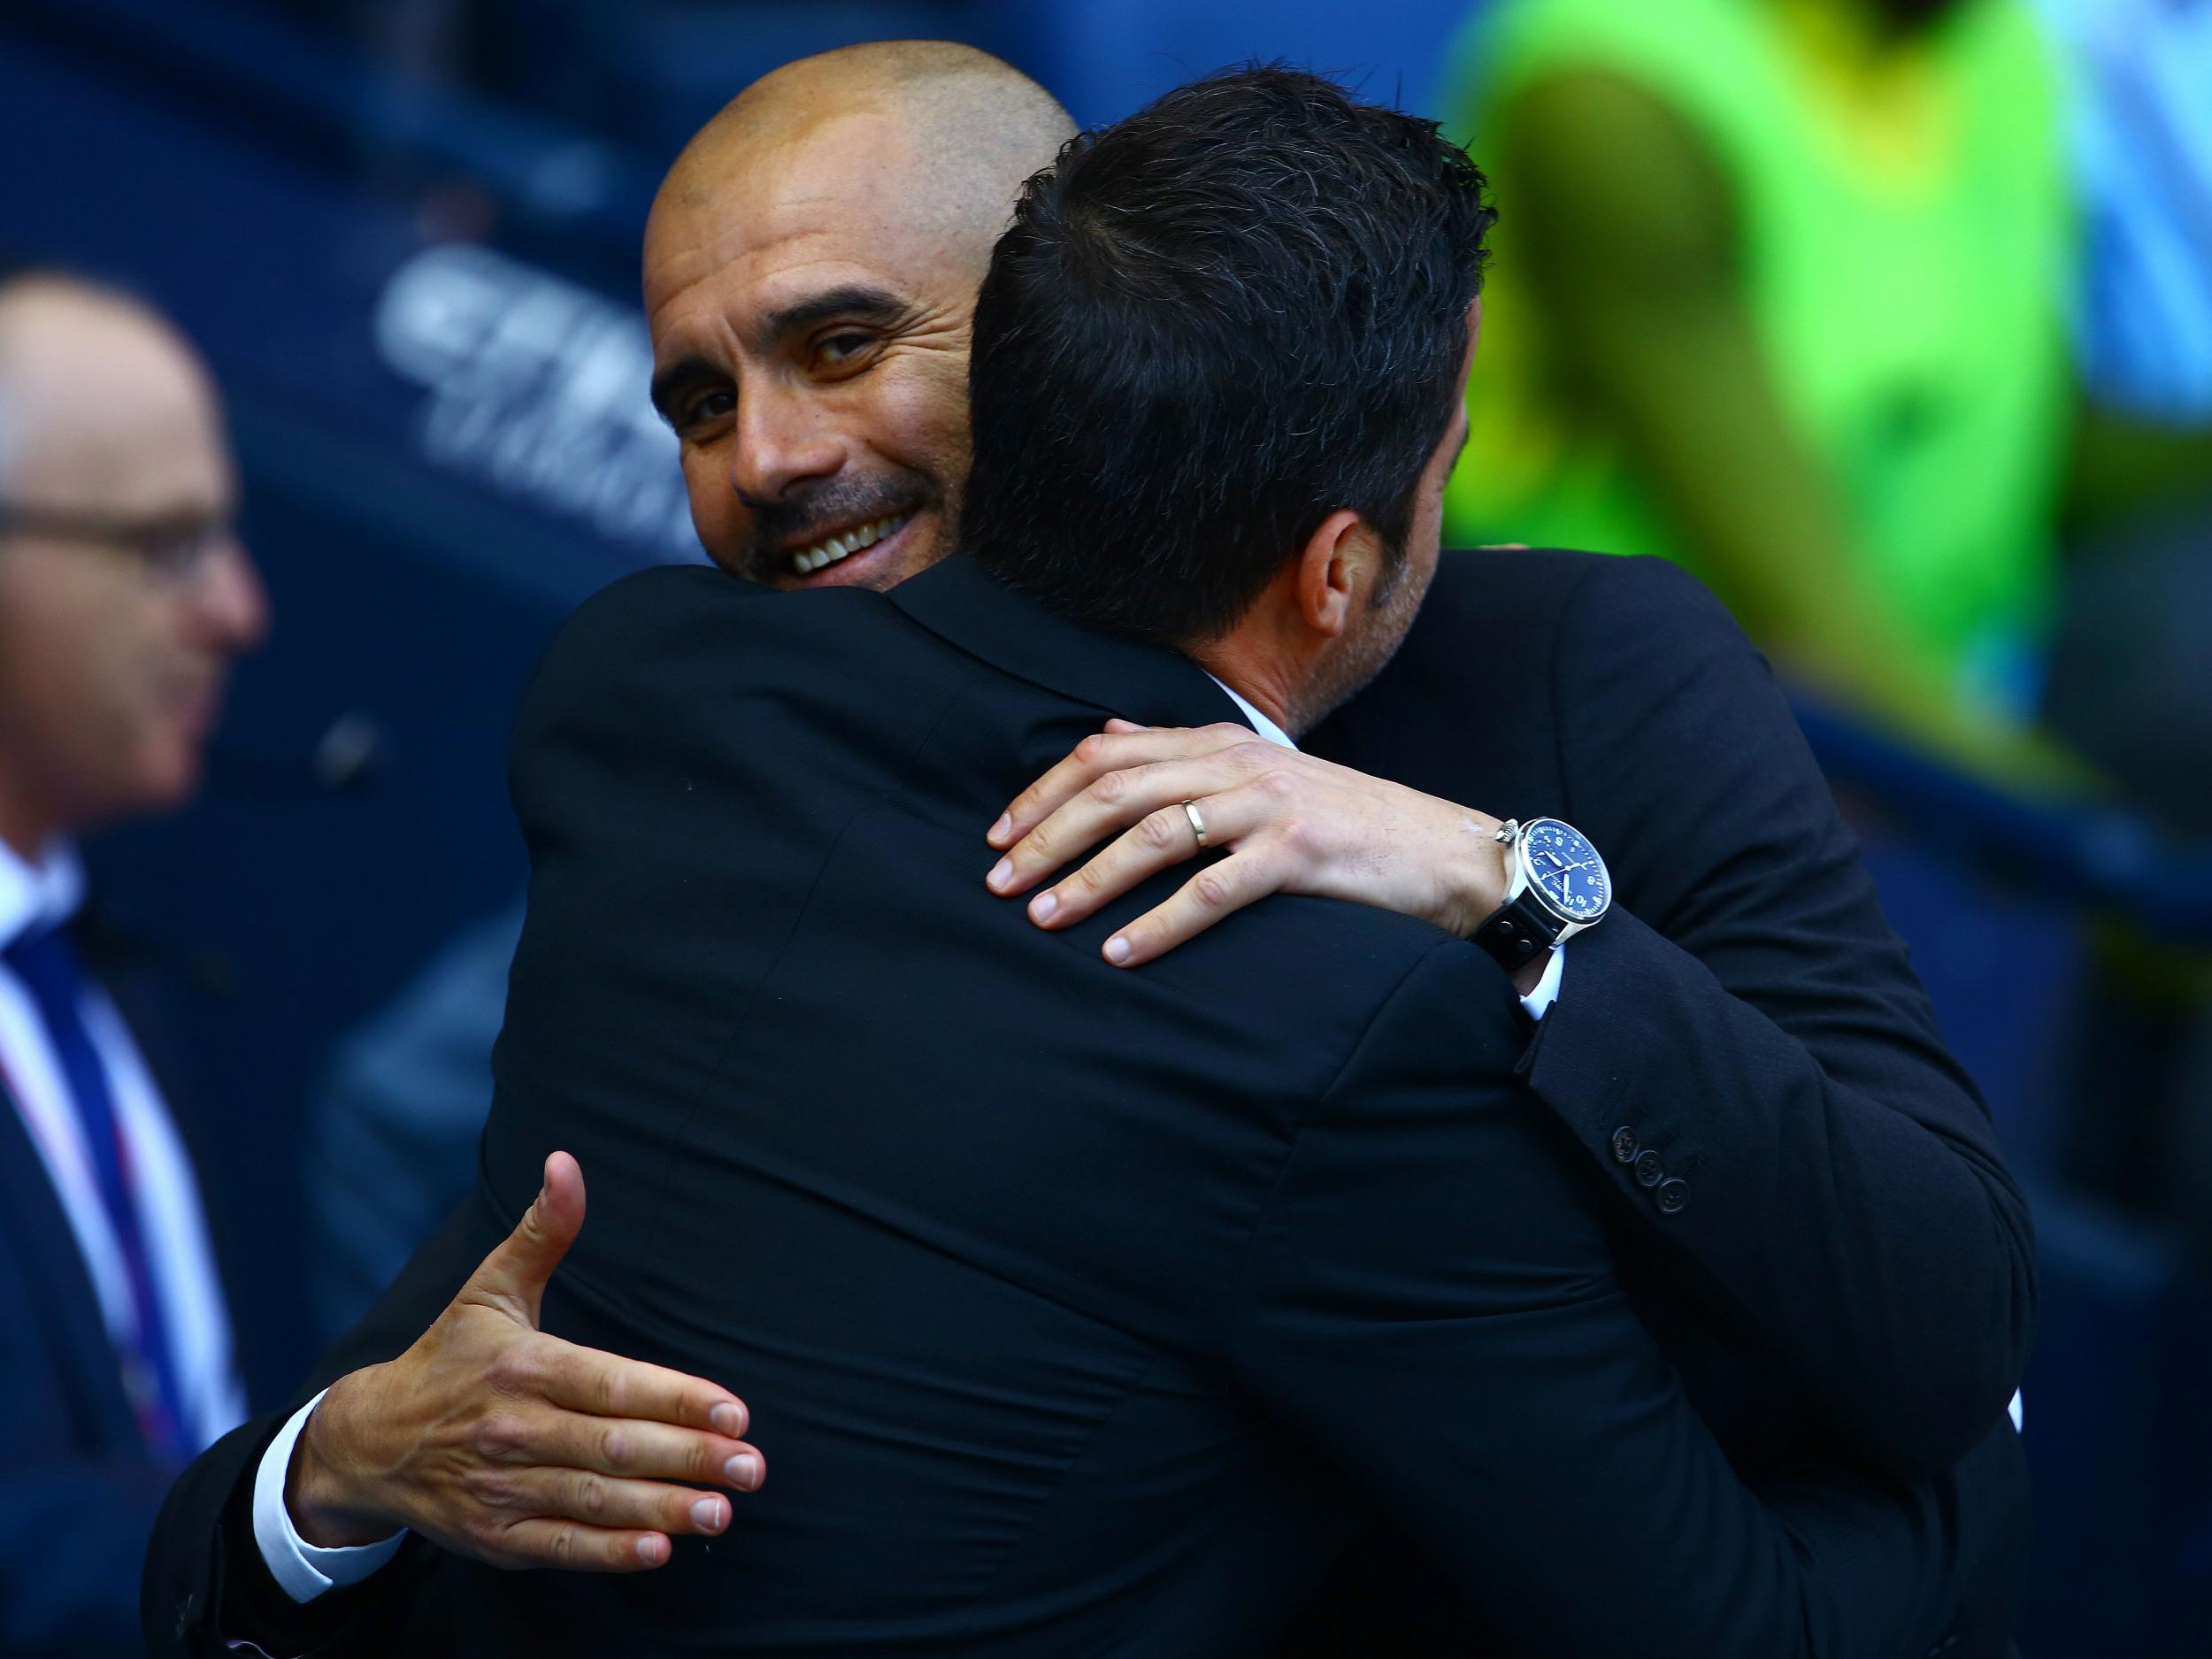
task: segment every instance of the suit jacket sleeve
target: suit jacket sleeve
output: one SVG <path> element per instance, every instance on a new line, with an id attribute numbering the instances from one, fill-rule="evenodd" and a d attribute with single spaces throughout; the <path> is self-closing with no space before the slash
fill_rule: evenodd
<path id="1" fill-rule="evenodd" d="M 1690 1659 L 1919 1655 L 1952 1628 L 1961 1557 L 1995 1546 L 1980 1509 L 1958 1509 L 1939 1482 L 1826 1479 L 1820 1491 L 1758 1497 L 1743 1486 L 1616 1283 L 1602 1215 L 1613 1209 L 1586 1157 L 1523 1092 L 1482 1077 L 1464 1056 L 1511 1042 L 1513 1010 L 1488 960 L 1454 942 L 1431 952 L 1391 999 L 1299 1135 L 1255 1235 L 1233 1335 L 1233 1363 L 1266 1407 L 1331 1454 L 1517 1651 Z"/>
<path id="2" fill-rule="evenodd" d="M 1577 590 L 1561 621 L 1554 699 L 1569 818 L 1607 828 L 1601 847 L 1636 906 L 1568 944 L 1565 984 L 1524 1062 L 1529 1082 L 1637 1211 L 1769 1348 L 1778 1370 L 1847 1446 L 1908 1474 L 1947 1467 L 1980 1440 L 2020 1380 L 2034 1332 L 2037 1291 L 2028 1208 L 2001 1158 L 1985 1105 L 1940 1041 L 1931 1010 L 1820 773 L 1764 662 L 1703 587 L 1655 559 L 1603 560 Z M 1622 1128 L 1678 1187 L 1646 1186 L 1614 1145 Z"/>
<path id="3" fill-rule="evenodd" d="M 292 1601 L 264 1565 L 251 1527 L 251 1493 L 261 1456 L 289 1416 L 342 1375 L 397 1357 L 437 1318 L 475 1267 L 509 1230 L 481 1196 L 472 1196 L 419 1248 L 405 1270 L 354 1330 L 323 1357 L 309 1382 L 279 1409 L 245 1424 L 204 1453 L 179 1478 L 161 1508 L 142 1578 L 141 1615 L 148 1651 L 153 1655 L 232 1655 L 234 1641 L 250 1641 L 270 1655 L 372 1655 L 400 1651 L 393 1623 L 404 1613 L 405 1591 L 436 1550 L 413 1538 L 397 1558 L 360 1586 L 330 1591 L 304 1606 Z"/>

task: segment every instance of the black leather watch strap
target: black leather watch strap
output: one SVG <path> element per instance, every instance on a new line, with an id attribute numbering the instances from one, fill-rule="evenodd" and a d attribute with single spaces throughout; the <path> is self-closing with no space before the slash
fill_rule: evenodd
<path id="1" fill-rule="evenodd" d="M 1542 906 L 1532 893 L 1525 891 L 1485 919 L 1473 935 L 1473 941 L 1510 973 L 1518 970 L 1555 942 L 1566 926 Z"/>

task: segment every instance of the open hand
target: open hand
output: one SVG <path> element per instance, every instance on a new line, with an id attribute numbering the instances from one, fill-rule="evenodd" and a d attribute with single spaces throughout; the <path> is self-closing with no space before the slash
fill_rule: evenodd
<path id="1" fill-rule="evenodd" d="M 731 1499 L 701 1486 L 757 1491 L 765 1476 L 761 1454 L 741 1440 L 749 1419 L 743 1402 L 714 1383 L 557 1340 L 537 1330 L 541 1292 L 584 1222 L 582 1172 L 572 1157 L 557 1151 L 547 1158 L 542 1191 L 510 1236 L 485 1259 L 432 1327 L 398 1359 L 349 1374 L 332 1387 L 310 1418 L 295 1448 L 285 1502 L 306 1541 L 326 1548 L 373 1542 L 406 1526 L 449 1549 L 497 1565 L 631 1572 L 668 1561 L 672 1534 L 718 1534 L 729 1525 Z"/>
<path id="2" fill-rule="evenodd" d="M 1185 802 L 1193 802 L 1205 827 L 1207 847 L 1230 855 L 1206 864 L 1167 901 L 1113 934 L 1102 948 L 1109 961 L 1132 967 L 1176 947 L 1239 908 L 1276 891 L 1340 898 L 1426 919 L 1465 938 L 1504 902 L 1505 863 L 1494 818 L 1268 741 L 1233 722 L 1192 729 L 1146 727 L 1113 720 L 1016 798 L 986 839 L 1006 854 L 986 880 L 1002 897 L 1022 894 L 1109 838 L 1116 838 L 1079 870 L 1035 895 L 1028 912 L 1040 927 L 1064 928 L 1171 864 L 1191 859 L 1201 850 Z"/>

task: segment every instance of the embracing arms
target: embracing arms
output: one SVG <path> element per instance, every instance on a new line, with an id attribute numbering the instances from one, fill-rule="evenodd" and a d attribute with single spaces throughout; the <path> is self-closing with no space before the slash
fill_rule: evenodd
<path id="1" fill-rule="evenodd" d="M 1562 603 L 1514 619 L 1533 643 L 1504 687 L 1486 675 L 1483 562 L 1573 561 L 1569 554 L 1453 554 L 1405 650 L 1423 692 L 1412 698 L 1398 669 L 1366 694 L 1337 733 L 1340 753 L 1356 764 L 1376 752 L 1421 791 L 1272 747 L 1240 726 L 1101 735 L 1016 801 L 991 839 L 1007 856 L 996 890 L 1038 905 L 1040 885 L 1102 838 L 1123 832 L 1104 854 L 1051 885 L 1053 928 L 1078 920 L 1154 870 L 1196 852 L 1179 803 L 1195 796 L 1218 849 L 1171 901 L 1126 929 L 1138 964 L 1271 891 L 1324 893 L 1423 917 L 1464 935 L 1501 901 L 1503 882 L 1490 816 L 1553 810 L 1590 834 L 1611 865 L 1617 894 L 1613 916 L 1567 945 L 1557 1002 L 1526 1034 L 1528 1080 L 1621 1198 L 1773 1358 L 1777 1369 L 1844 1443 L 1901 1472 L 1946 1468 L 1979 1441 L 2016 1386 L 2033 1333 L 2036 1290 L 2027 1209 L 1999 1153 L 1985 1108 L 1949 1055 L 1827 788 L 1766 665 L 1710 595 L 1681 572 L 1652 560 L 1582 559 Z M 1508 719 L 1556 735 L 1542 769 L 1517 759 L 1502 771 L 1475 757 L 1486 724 Z"/>
<path id="2" fill-rule="evenodd" d="M 505 1237 L 480 1196 L 465 1202 L 285 1411 L 242 1426 L 188 1467 L 165 1504 L 146 1570 L 142 1613 L 150 1652 L 219 1655 L 243 1638 L 272 1654 L 388 1652 L 386 1618 L 422 1558 L 420 1544 L 354 1587 L 319 1588 L 304 1601 L 271 1571 L 288 1551 L 256 1504 L 257 1476 L 282 1426 L 326 1387 L 281 1470 L 283 1506 L 300 1540 L 315 1549 L 370 1547 L 399 1532 L 495 1565 L 627 1572 L 664 1565 L 674 1534 L 719 1534 L 732 1517 L 726 1491 L 756 1491 L 766 1474 L 740 1399 L 709 1381 L 565 1342 L 537 1330 L 540 1298 L 585 1217 L 583 1179 L 573 1159 L 555 1153 L 538 1200 Z"/>
<path id="3" fill-rule="evenodd" d="M 1236 1372 L 1271 1411 L 1330 1452 L 1405 1538 L 1416 1540 L 1508 1651 L 1562 1655 L 1917 1655 L 1952 1633 L 1968 1652 L 1993 1651 L 2002 1640 L 2005 1588 L 1956 1606 L 1962 1586 L 2015 1585 L 2016 1573 L 1987 1567 L 2018 1555 L 2022 1482 L 2016 1440 L 2001 1425 L 1959 1474 L 1910 1481 L 1825 1474 L 1816 1489 L 1747 1490 L 1614 1280 L 1609 1197 L 1559 1125 L 1464 1057 L 1508 1037 L 1519 1014 L 1500 993 L 1494 966 L 1469 947 L 1448 942 L 1429 952 L 1379 1014 L 1333 1088 L 1302 1128 L 1255 1236 L 1231 1344 Z"/>

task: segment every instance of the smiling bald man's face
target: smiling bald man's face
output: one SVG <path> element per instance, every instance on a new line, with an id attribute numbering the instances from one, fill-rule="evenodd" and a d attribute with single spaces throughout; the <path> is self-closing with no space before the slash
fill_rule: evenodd
<path id="1" fill-rule="evenodd" d="M 866 109 L 810 122 L 783 139 L 732 143 L 680 163 L 648 222 L 644 294 L 655 353 L 654 401 L 678 435 L 694 522 L 707 552 L 726 570 L 780 588 L 849 584 L 886 589 L 950 551 L 959 490 L 969 464 L 966 375 L 972 307 L 998 225 L 948 227 L 945 204 L 916 185 L 928 169 L 909 124 Z"/>

